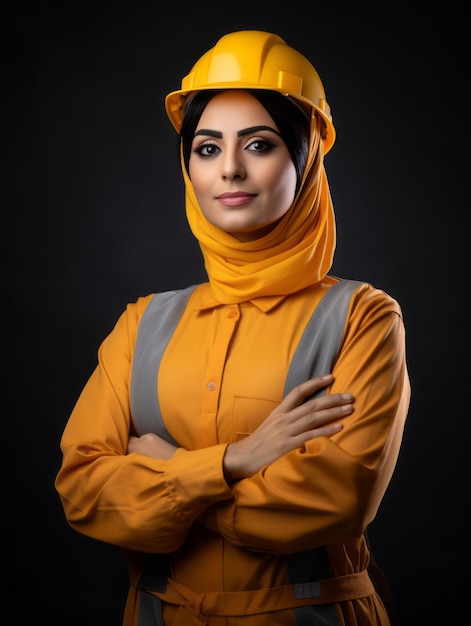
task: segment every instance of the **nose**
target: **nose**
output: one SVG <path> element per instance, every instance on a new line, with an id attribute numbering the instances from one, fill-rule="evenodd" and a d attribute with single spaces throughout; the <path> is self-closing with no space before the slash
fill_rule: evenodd
<path id="1" fill-rule="evenodd" d="M 221 175 L 224 180 L 244 179 L 247 175 L 245 165 L 241 156 L 237 151 L 225 151 L 222 166 Z"/>

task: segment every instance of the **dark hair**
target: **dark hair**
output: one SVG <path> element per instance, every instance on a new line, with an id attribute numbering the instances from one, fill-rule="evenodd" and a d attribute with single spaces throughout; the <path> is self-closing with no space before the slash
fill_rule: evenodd
<path id="1" fill-rule="evenodd" d="M 296 191 L 299 189 L 308 154 L 310 127 L 309 119 L 302 109 L 280 93 L 268 90 L 253 90 L 247 89 L 246 91 L 255 97 L 269 113 L 277 126 L 283 139 L 287 146 L 296 171 L 297 179 Z M 197 125 L 204 110 L 209 101 L 224 90 L 204 90 L 196 93 L 186 106 L 183 122 L 180 133 L 184 163 L 188 173 L 192 142 Z"/>

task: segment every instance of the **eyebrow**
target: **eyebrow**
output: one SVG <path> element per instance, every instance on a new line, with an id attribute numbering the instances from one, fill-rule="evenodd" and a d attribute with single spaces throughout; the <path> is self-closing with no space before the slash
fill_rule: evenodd
<path id="1" fill-rule="evenodd" d="M 259 125 L 240 130 L 236 133 L 238 137 L 242 137 L 249 134 L 263 130 L 272 132 L 281 137 L 281 135 L 278 131 L 271 127 L 262 125 Z M 194 135 L 195 137 L 201 135 L 209 136 L 217 138 L 222 138 L 223 136 L 222 132 L 208 129 L 201 129 L 196 131 Z"/>
<path id="2" fill-rule="evenodd" d="M 260 126 L 255 126 L 245 129 L 238 131 L 237 136 L 240 137 L 256 132 L 263 130 L 272 132 L 281 137 L 281 135 L 278 131 L 271 127 L 262 125 L 258 125 Z"/>

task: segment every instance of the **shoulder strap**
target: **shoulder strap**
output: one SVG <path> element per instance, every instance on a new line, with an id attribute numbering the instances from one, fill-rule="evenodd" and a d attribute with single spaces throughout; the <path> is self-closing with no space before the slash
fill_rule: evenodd
<path id="1" fill-rule="evenodd" d="M 315 310 L 303 334 L 290 366 L 285 386 L 285 395 L 298 384 L 316 376 L 330 373 L 341 343 L 352 295 L 362 283 L 358 281 L 342 279 L 330 287 Z M 329 557 L 325 546 L 320 546 L 314 549 L 302 551 L 287 555 L 289 582 L 296 584 L 305 584 L 307 589 L 312 583 L 331 576 Z M 294 608 L 297 626 L 306 626 L 319 623 L 328 626 L 341 626 L 334 603 Z M 323 395 L 326 390 L 322 390 L 315 395 Z"/>
<path id="2" fill-rule="evenodd" d="M 131 375 L 130 390 L 130 401 L 134 424 L 138 434 L 153 432 L 175 445 L 179 445 L 168 432 L 163 422 L 156 387 L 159 366 L 164 352 L 182 315 L 190 296 L 197 285 L 192 285 L 184 289 L 157 293 L 149 303 L 140 321 L 134 351 Z"/>
<path id="3" fill-rule="evenodd" d="M 313 377 L 323 375 L 331 372 L 332 366 L 338 352 L 342 338 L 352 294 L 364 283 L 353 280 L 342 279 L 329 288 L 314 312 L 303 334 L 290 366 L 285 386 L 284 395 L 297 385 Z"/>

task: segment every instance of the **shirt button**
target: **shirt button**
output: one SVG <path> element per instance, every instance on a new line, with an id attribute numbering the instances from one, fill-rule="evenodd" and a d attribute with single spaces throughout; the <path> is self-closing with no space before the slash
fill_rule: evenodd
<path id="1" fill-rule="evenodd" d="M 212 391 L 216 389 L 216 383 L 212 381 L 207 384 L 207 386 L 208 390 Z"/>
<path id="2" fill-rule="evenodd" d="M 237 312 L 235 310 L 231 310 L 229 313 L 229 318 L 233 318 L 237 316 Z"/>

